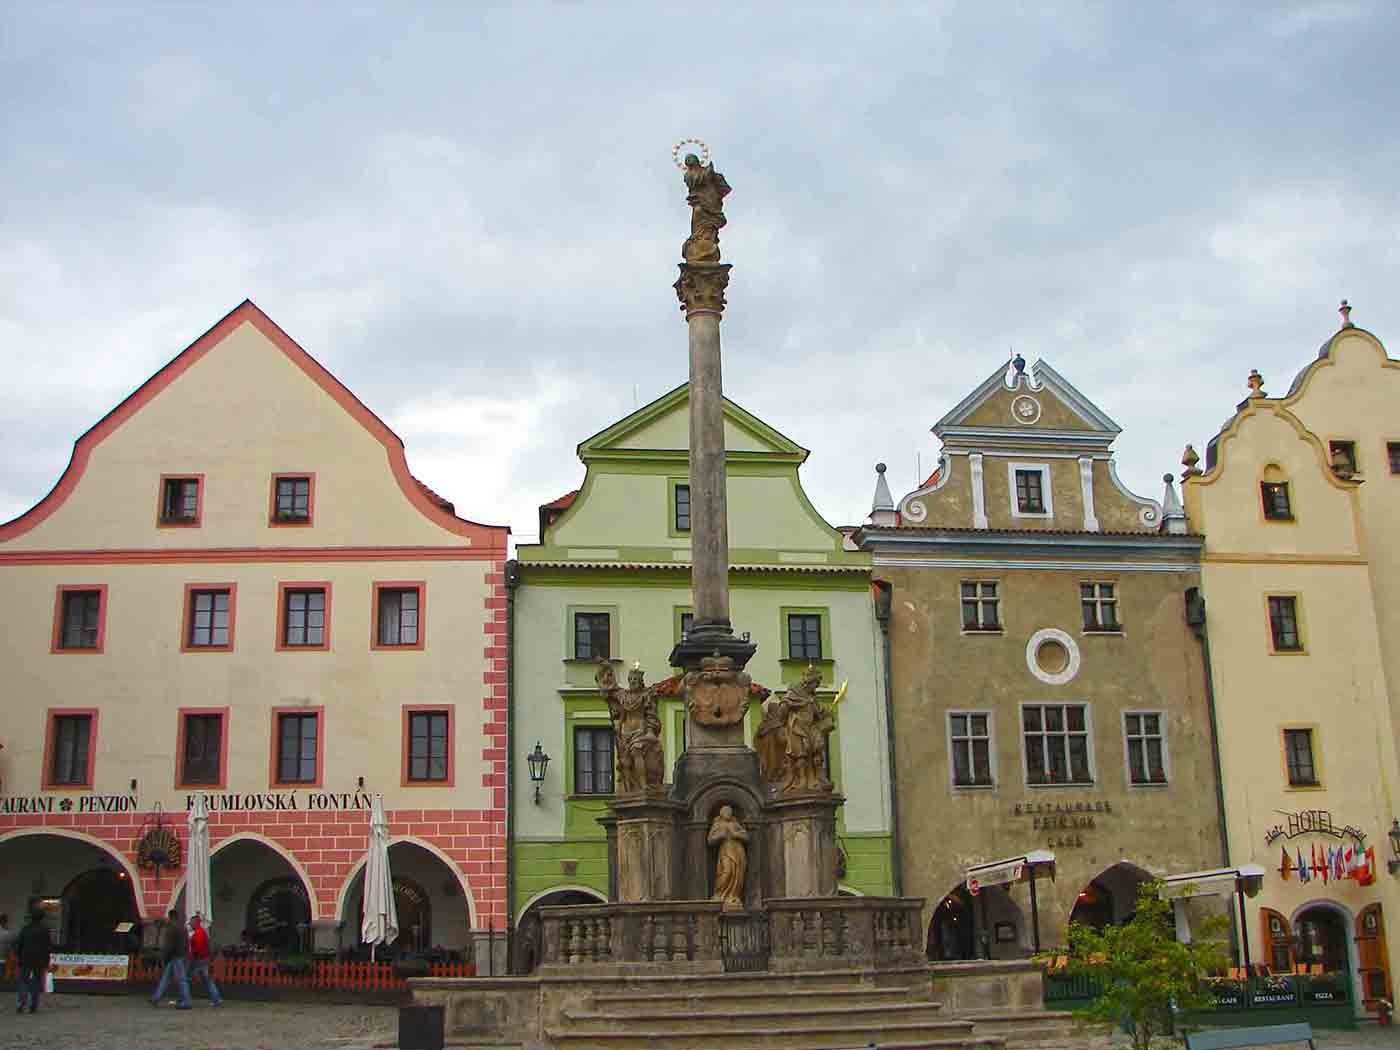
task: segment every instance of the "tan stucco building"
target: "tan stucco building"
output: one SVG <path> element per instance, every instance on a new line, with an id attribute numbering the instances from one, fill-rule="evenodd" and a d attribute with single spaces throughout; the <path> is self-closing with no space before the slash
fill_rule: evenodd
<path id="1" fill-rule="evenodd" d="M 371 798 L 382 794 L 391 824 L 391 861 L 402 901 L 400 948 L 472 950 L 471 931 L 505 919 L 505 529 L 467 521 L 410 474 L 400 438 L 252 303 L 245 301 L 80 437 L 67 470 L 39 505 L 0 528 L 0 663 L 5 669 L 0 741 L 0 910 L 18 915 L 34 897 L 55 901 L 59 943 L 77 949 L 115 948 L 114 923 L 155 919 L 181 904 L 187 803 L 198 792 L 210 798 L 215 942 L 350 949 L 358 940 L 359 889 Z"/>
<path id="2" fill-rule="evenodd" d="M 1040 943 L 1062 944 L 1069 919 L 1098 924 L 1123 920 L 1135 910 L 1136 886 L 1151 875 L 1216 866 L 1222 854 L 1202 651 L 1185 618 L 1185 593 L 1199 583 L 1200 536 L 1189 534 L 1174 495 L 1164 506 L 1126 491 L 1116 476 L 1111 448 L 1120 428 L 1046 363 L 1027 370 L 1020 358 L 992 375 L 932 428 L 943 444 L 938 468 L 924 485 L 894 503 L 881 473 L 870 523 L 855 534 L 888 591 L 898 845 L 905 893 L 928 898 L 928 950 L 932 959 L 1028 955 L 1036 942 L 1026 886 L 984 888 L 974 901 L 965 883 L 968 867 L 1045 849 L 1056 856 L 1057 879 L 1038 882 Z"/>
<path id="3" fill-rule="evenodd" d="M 1344 307 L 1344 323 L 1280 398 L 1266 396 L 1263 376 L 1251 373 L 1249 395 L 1208 447 L 1203 474 L 1188 450 L 1183 497 L 1192 527 L 1206 535 L 1202 574 L 1211 665 L 1216 693 L 1231 863 L 1257 863 L 1267 869 L 1262 891 L 1247 907 L 1252 960 L 1284 973 L 1301 965 L 1349 975 L 1354 1001 L 1372 1011 L 1378 998 L 1390 998 L 1398 944 L 1385 933 L 1400 909 L 1400 890 L 1385 864 L 1394 857 L 1386 834 L 1395 820 L 1400 652 L 1390 639 L 1400 624 L 1400 556 L 1393 541 L 1400 516 L 1400 366 L 1372 334 L 1351 326 Z M 1330 849 L 1365 857 L 1369 847 L 1372 861 L 1363 877 L 1299 879 L 1297 860 L 1309 868 Z"/>

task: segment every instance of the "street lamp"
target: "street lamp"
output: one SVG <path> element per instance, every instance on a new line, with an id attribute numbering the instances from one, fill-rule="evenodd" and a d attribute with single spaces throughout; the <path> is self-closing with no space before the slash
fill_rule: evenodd
<path id="1" fill-rule="evenodd" d="M 1387 863 L 1389 873 L 1393 875 L 1400 871 L 1400 819 L 1393 818 L 1391 827 L 1388 834 L 1393 856 Z"/>
<path id="2" fill-rule="evenodd" d="M 540 787 L 544 780 L 547 767 L 551 759 L 542 749 L 541 744 L 538 740 L 534 749 L 527 757 L 530 778 L 535 787 L 534 798 L 535 805 L 541 802 Z"/>

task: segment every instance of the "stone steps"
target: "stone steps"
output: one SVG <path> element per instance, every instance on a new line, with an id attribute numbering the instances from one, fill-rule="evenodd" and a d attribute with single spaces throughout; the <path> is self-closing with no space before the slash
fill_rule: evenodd
<path id="1" fill-rule="evenodd" d="M 827 1006 L 876 1006 L 906 1002 L 916 993 L 904 987 L 878 987 L 858 985 L 790 990 L 736 989 L 721 988 L 708 991 L 687 991 L 628 995 L 616 994 L 598 994 L 591 997 L 590 1003 L 601 1010 L 630 1011 L 636 1010 L 673 1012 L 677 1014 L 692 1014 L 699 1007 L 742 1009 L 770 1004 L 796 1004 L 796 1008 L 804 1010 Z"/>
<path id="2" fill-rule="evenodd" d="M 930 1001 L 892 1002 L 818 1007 L 775 1004 L 727 1012 L 718 1010 L 708 1003 L 699 1009 L 692 1008 L 684 1012 L 628 1009 L 594 1010 L 565 1010 L 564 1017 L 570 1024 L 570 1030 L 581 1033 L 604 1032 L 658 1022 L 663 1025 L 680 1019 L 690 1020 L 698 1016 L 716 1016 L 727 1018 L 731 1023 L 754 1026 L 767 1021 L 788 1022 L 790 1026 L 818 1023 L 874 1029 L 889 1023 L 952 1025 L 970 1031 L 971 1026 L 961 1021 L 947 1019 L 940 1014 L 940 1004 Z"/>
<path id="3" fill-rule="evenodd" d="M 572 1050 L 650 1050 L 661 1045 L 670 1050 L 867 1050 L 872 1046 L 882 1050 L 1005 1050 L 1005 1043 L 999 1038 L 973 1036 L 971 1023 L 947 1022 L 880 1023 L 867 1026 L 848 1023 L 802 1023 L 747 1025 L 740 1019 L 718 1019 L 709 1023 L 693 1021 L 689 1024 L 663 1027 L 627 1026 L 604 1032 L 584 1033 L 569 1029 L 547 1029 L 545 1033 L 552 1046 Z"/>
<path id="4" fill-rule="evenodd" d="M 1063 1011 L 1026 1011 L 1015 1012 L 990 1011 L 969 1013 L 959 1016 L 974 1023 L 977 1034 L 997 1037 L 1005 1041 L 1008 1050 L 1057 1050 L 1062 1047 L 1083 1047 L 1089 1034 L 1080 1021 Z"/>

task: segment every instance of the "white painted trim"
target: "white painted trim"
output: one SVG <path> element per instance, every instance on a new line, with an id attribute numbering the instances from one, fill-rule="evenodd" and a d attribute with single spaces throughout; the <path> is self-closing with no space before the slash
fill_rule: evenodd
<path id="1" fill-rule="evenodd" d="M 96 848 L 118 864 L 127 874 L 135 899 L 137 913 L 142 919 L 158 917 L 163 917 L 168 909 L 163 909 L 154 916 L 147 915 L 145 904 L 145 894 L 139 870 L 128 858 L 106 841 L 70 828 L 43 825 L 30 827 L 15 828 L 0 834 L 0 846 L 12 841 L 31 836 L 47 835 L 74 840 Z"/>
<path id="2" fill-rule="evenodd" d="M 875 566 L 947 568 L 986 570 L 1057 570 L 1077 572 L 1143 572 L 1200 573 L 1200 564 L 1054 561 L 1046 560 L 985 560 L 970 558 L 925 558 L 876 555 L 873 560 Z"/>
<path id="3" fill-rule="evenodd" d="M 291 851 L 277 841 L 257 832 L 247 831 L 238 831 L 211 846 L 210 855 L 211 881 L 214 857 L 227 847 L 243 841 L 252 842 L 267 847 L 287 862 L 306 890 L 310 913 L 310 921 L 317 921 L 323 918 L 319 913 L 315 886 L 304 867 Z M 184 890 L 188 873 L 186 872 L 174 885 L 162 915 L 167 911 L 175 908 L 181 894 Z"/>
<path id="4" fill-rule="evenodd" d="M 1098 532 L 1100 528 L 1099 522 L 1096 517 L 1094 503 L 1093 470 L 1093 461 L 1091 457 L 1081 457 L 1078 459 L 1082 499 L 1084 511 L 1083 526 L 1086 531 Z"/>
<path id="5" fill-rule="evenodd" d="M 1007 463 L 1009 508 L 1013 518 L 1044 520 L 1054 518 L 1053 495 L 1049 465 L 1043 463 L 1011 461 Z M 1043 512 L 1024 512 L 1019 509 L 1017 498 L 1016 475 L 1018 471 L 1039 473 L 1041 477 L 1042 497 L 1044 508 Z"/>
<path id="6" fill-rule="evenodd" d="M 1019 702 L 1018 707 L 1018 720 L 1017 733 L 1022 769 L 1023 785 L 1028 789 L 1034 790 L 1067 788 L 1080 789 L 1098 786 L 1094 725 L 1091 703 L 1086 699 L 1043 699 Z M 1061 784 L 1035 784 L 1030 782 L 1026 751 L 1024 709 L 1028 706 L 1064 706 L 1083 706 L 1085 713 L 1086 756 L 1088 764 L 1089 782 L 1068 782 Z M 1066 762 L 1069 763 L 1068 746 L 1066 739 Z M 1068 734 L 1067 719 L 1065 733 Z"/>
<path id="7" fill-rule="evenodd" d="M 927 507 L 921 498 L 938 491 L 948 483 L 952 474 L 952 462 L 946 450 L 941 453 L 937 467 L 938 477 L 934 484 L 913 491 L 902 498 L 898 505 L 900 516 L 917 525 L 927 519 L 928 512 Z"/>
<path id="8" fill-rule="evenodd" d="M 985 529 L 989 527 L 988 519 L 986 514 L 983 457 L 981 453 L 971 453 L 969 457 L 972 485 L 973 513 L 973 522 L 974 528 Z"/>
<path id="9" fill-rule="evenodd" d="M 1120 712 L 1121 716 L 1120 726 L 1123 746 L 1124 762 L 1124 787 L 1131 791 L 1143 790 L 1161 790 L 1171 786 L 1173 782 L 1168 735 L 1168 721 L 1167 712 L 1163 710 L 1139 709 L 1125 709 Z M 1159 719 L 1163 769 L 1166 778 L 1163 783 L 1134 783 L 1131 778 L 1131 767 L 1126 720 L 1129 715 L 1156 715 Z"/>
<path id="10" fill-rule="evenodd" d="M 1032 675 L 1045 684 L 1058 686 L 1067 684 L 1074 679 L 1080 670 L 1082 659 L 1078 645 L 1068 633 L 1056 628 L 1043 628 L 1032 634 L 1027 644 L 1025 652 L 1027 667 Z M 1056 641 L 1062 644 L 1068 652 L 1069 662 L 1064 671 L 1052 674 L 1040 669 L 1036 661 L 1036 653 L 1039 646 L 1048 641 Z"/>
<path id="11" fill-rule="evenodd" d="M 468 915 L 468 931 L 476 930 L 477 909 L 469 882 L 457 864 L 438 847 L 430 842 L 414 836 L 398 836 L 391 838 L 388 844 L 390 849 L 397 845 L 408 844 L 424 849 L 444 864 L 456 879 L 462 892 Z M 347 873 L 337 893 L 334 918 L 338 921 L 346 921 L 345 911 L 351 885 L 366 863 L 366 857 L 362 855 L 359 860 Z M 360 933 L 356 929 L 355 934 L 357 944 Z M 392 857 L 390 867 L 392 874 Z"/>
<path id="12" fill-rule="evenodd" d="M 946 712 L 945 723 L 945 740 L 948 758 L 948 782 L 950 790 L 958 793 L 995 791 L 999 786 L 999 778 L 997 764 L 995 713 L 991 710 L 959 709 L 950 709 Z M 951 721 L 954 716 L 986 716 L 988 729 L 987 738 L 988 743 L 989 773 L 992 782 L 988 785 L 958 785 L 955 780 L 955 765 L 953 757 L 953 739 L 951 731 Z"/>
<path id="13" fill-rule="evenodd" d="M 1162 506 L 1157 501 L 1142 497 L 1130 491 L 1118 477 L 1116 460 L 1110 456 L 1108 465 L 1109 477 L 1114 486 L 1126 497 L 1140 507 L 1138 518 L 1139 522 L 1146 526 L 1156 526 L 1162 521 Z"/>

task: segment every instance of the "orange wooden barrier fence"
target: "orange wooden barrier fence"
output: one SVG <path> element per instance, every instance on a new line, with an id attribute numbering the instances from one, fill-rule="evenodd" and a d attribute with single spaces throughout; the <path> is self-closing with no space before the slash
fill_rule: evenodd
<path id="1" fill-rule="evenodd" d="M 277 962 L 268 960 L 219 958 L 211 960 L 210 970 L 215 982 L 220 984 L 319 989 L 366 990 L 406 990 L 406 979 L 395 975 L 392 964 L 317 960 L 304 972 L 283 972 Z M 426 977 L 474 978 L 476 972 L 475 964 L 431 964 Z M 161 966 L 145 964 L 139 957 L 132 957 L 128 980 L 134 983 L 153 983 L 159 979 Z"/>

